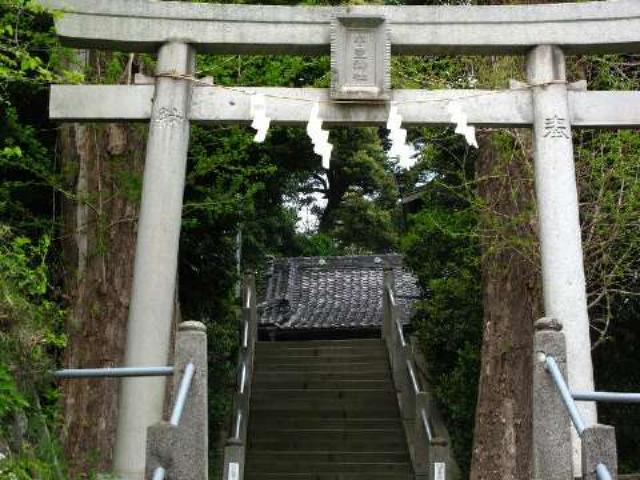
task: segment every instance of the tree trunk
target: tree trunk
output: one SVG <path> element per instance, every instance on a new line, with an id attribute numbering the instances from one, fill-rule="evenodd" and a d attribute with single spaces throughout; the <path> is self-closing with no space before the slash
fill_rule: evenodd
<path id="1" fill-rule="evenodd" d="M 470 478 L 474 480 L 486 479 L 519 480 L 530 478 L 531 473 L 532 381 L 532 355 L 533 323 L 540 313 L 540 285 L 539 270 L 536 265 L 536 250 L 534 211 L 534 199 L 530 142 L 507 146 L 513 150 L 512 154 L 497 146 L 495 137 L 483 140 L 477 166 L 478 194 L 485 207 L 481 216 L 483 247 L 482 268 L 484 323 L 481 367 L 476 414 L 473 452 Z M 517 136 L 531 137 L 528 132 L 516 132 Z M 498 138 L 503 140 L 510 134 L 502 132 Z"/>
<path id="2" fill-rule="evenodd" d="M 66 275 L 66 289 L 70 299 L 68 327 L 69 341 L 66 353 L 66 365 L 76 368 L 118 366 L 122 364 L 134 259 L 137 216 L 145 148 L 146 128 L 117 124 L 93 125 L 69 124 L 60 129 L 59 148 L 63 171 L 68 172 L 68 189 L 74 198 L 67 197 L 63 208 L 64 252 Z M 115 379 L 65 380 L 63 387 L 65 445 L 70 465 L 70 478 L 84 478 L 91 471 L 108 471 L 111 467 L 117 417 L 119 381 Z M 91 52 L 90 56 L 93 75 L 99 77 L 108 57 Z M 124 79 L 130 82 L 132 63 L 130 59 Z"/>
<path id="3" fill-rule="evenodd" d="M 512 131 L 514 142 L 506 149 L 504 139 L 507 133 L 493 135 L 490 141 L 483 141 L 477 166 L 478 194 L 485 207 L 486 214 L 481 221 L 483 232 L 483 257 L 482 261 L 484 324 L 481 369 L 476 414 L 471 471 L 470 479 L 531 479 L 532 445 L 532 367 L 533 323 L 543 312 L 541 300 L 542 291 L 537 233 L 531 135 L 530 131 Z M 562 0 L 494 0 L 490 4 L 546 4 L 567 2 Z M 493 59 L 493 70 L 501 69 L 501 63 L 513 67 L 513 60 Z"/>

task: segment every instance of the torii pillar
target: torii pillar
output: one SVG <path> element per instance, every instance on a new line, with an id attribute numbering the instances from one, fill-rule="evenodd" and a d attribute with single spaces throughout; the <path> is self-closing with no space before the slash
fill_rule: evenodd
<path id="1" fill-rule="evenodd" d="M 554 46 L 546 45 L 533 48 L 528 57 L 528 80 L 533 90 L 535 183 L 538 212 L 545 316 L 561 320 L 567 339 L 567 371 L 571 388 L 575 390 L 592 391 L 594 386 L 582 245 L 577 184 L 575 169 L 564 55 L 561 49 Z M 578 406 L 587 425 L 598 423 L 595 402 L 580 402 Z M 573 429 L 574 475 L 580 476 L 580 443 Z"/>
<path id="2" fill-rule="evenodd" d="M 158 53 L 156 85 L 149 130 L 135 255 L 134 274 L 128 321 L 128 330 L 125 354 L 125 366 L 149 366 L 166 365 L 168 360 L 176 287 L 177 264 L 190 125 L 189 118 L 192 90 L 192 82 L 179 76 L 190 76 L 194 69 L 194 50 L 187 43 L 169 42 L 161 46 Z M 166 379 L 162 377 L 124 378 L 121 384 L 118 425 L 114 465 L 115 474 L 122 480 L 144 480 L 145 456 L 147 427 L 161 420 L 163 414 Z"/>

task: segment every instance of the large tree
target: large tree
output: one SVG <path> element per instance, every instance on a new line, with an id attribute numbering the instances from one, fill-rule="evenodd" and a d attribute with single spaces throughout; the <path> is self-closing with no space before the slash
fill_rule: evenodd
<path id="1" fill-rule="evenodd" d="M 66 181 L 63 209 L 63 237 L 66 291 L 70 304 L 67 329 L 69 340 L 66 352 L 66 365 L 77 368 L 120 366 L 123 360 L 130 292 L 132 279 L 138 209 L 146 136 L 145 128 L 121 124 L 69 124 L 62 127 L 59 134 L 59 157 Z M 117 417 L 119 383 L 117 379 L 67 381 L 63 385 L 64 417 L 64 434 L 71 475 L 77 475 L 88 470 L 108 471 L 111 467 Z M 79 57 L 82 69 L 92 81 L 130 83 L 140 62 L 134 57 L 90 51 Z"/>

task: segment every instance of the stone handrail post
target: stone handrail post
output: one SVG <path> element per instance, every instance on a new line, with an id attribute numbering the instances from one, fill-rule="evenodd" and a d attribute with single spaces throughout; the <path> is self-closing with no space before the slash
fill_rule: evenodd
<path id="1" fill-rule="evenodd" d="M 415 409 L 415 420 L 412 434 L 414 438 L 413 445 L 414 453 L 413 451 L 414 461 L 413 463 L 416 480 L 429 480 L 429 465 L 431 460 L 430 455 L 430 442 L 428 435 L 421 422 L 421 410 L 429 407 L 429 394 L 422 392 L 416 396 Z"/>
<path id="2" fill-rule="evenodd" d="M 190 363 L 195 364 L 195 373 L 191 383 L 184 410 L 179 425 L 173 425 L 163 421 L 149 427 L 147 433 L 146 466 L 146 478 L 151 479 L 156 467 L 163 467 L 167 472 L 167 479 L 194 480 L 208 480 L 208 395 L 207 372 L 207 341 L 206 328 L 201 322 L 187 321 L 179 325 L 176 339 L 174 388 L 176 392 L 186 366 Z M 145 399 L 137 399 L 143 404 Z"/>
<path id="3" fill-rule="evenodd" d="M 450 462 L 449 455 L 448 441 L 443 437 L 437 436 L 437 432 L 433 428 L 430 417 L 426 417 L 427 424 L 425 427 L 422 412 L 433 412 L 435 408 L 435 401 L 431 393 L 427 392 L 420 392 L 416 397 L 415 405 L 414 442 L 414 468 L 417 480 L 440 480 L 442 477 L 439 471 L 444 470 L 444 478 L 450 478 L 447 471 L 447 466 Z"/>
<path id="4" fill-rule="evenodd" d="M 565 339 L 560 322 L 551 318 L 542 318 L 535 322 L 533 361 L 533 480 L 573 480 L 571 429 L 570 418 L 551 376 L 546 370 L 545 361 L 547 356 L 553 356 L 562 373 L 566 376 L 566 354 Z"/>
<path id="5" fill-rule="evenodd" d="M 613 480 L 617 479 L 617 454 L 615 432 L 615 427 L 605 425 L 597 424 L 586 428 L 583 432 L 581 437 L 582 443 L 582 476 L 583 480 L 597 480 L 596 469 L 599 464 L 606 465 Z"/>

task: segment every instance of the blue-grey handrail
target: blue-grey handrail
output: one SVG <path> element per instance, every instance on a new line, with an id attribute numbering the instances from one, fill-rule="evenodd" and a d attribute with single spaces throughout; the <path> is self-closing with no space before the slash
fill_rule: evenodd
<path id="1" fill-rule="evenodd" d="M 178 392 L 170 420 L 170 424 L 174 426 L 178 426 L 184 409 L 195 371 L 195 364 L 189 362 L 186 367 L 179 387 Z"/>
<path id="2" fill-rule="evenodd" d="M 552 356 L 546 356 L 545 361 L 545 368 L 550 374 L 566 408 L 579 436 L 582 436 L 585 429 L 585 424 L 575 402 L 575 400 L 555 360 Z M 599 480 L 612 480 L 612 477 L 606 465 L 599 463 L 596 468 L 596 475 Z"/>
<path id="3" fill-rule="evenodd" d="M 166 470 L 162 467 L 157 467 L 154 472 L 153 476 L 153 480 L 164 480 L 166 475 Z"/>
<path id="4" fill-rule="evenodd" d="M 640 394 L 638 393 L 603 392 L 594 392 L 572 391 L 572 397 L 577 401 L 594 401 L 601 402 L 624 403 L 640 403 Z"/>
<path id="5" fill-rule="evenodd" d="M 186 366 L 182 377 L 180 383 L 170 418 L 170 425 L 178 427 L 184 410 L 195 372 L 195 365 L 193 362 L 189 362 Z M 166 469 L 160 465 L 154 471 L 153 476 L 153 480 L 164 480 L 166 475 Z"/>
<path id="6" fill-rule="evenodd" d="M 427 437 L 428 442 L 431 444 L 433 443 L 434 437 L 432 432 L 430 423 L 427 417 L 426 409 L 422 409 L 420 413 L 421 413 L 421 418 Z"/>
<path id="7" fill-rule="evenodd" d="M 95 368 L 73 369 L 63 369 L 54 372 L 54 377 L 58 379 L 104 378 L 125 377 L 142 377 L 165 376 L 173 375 L 174 371 L 174 366 L 150 366 L 148 367 L 115 367 Z"/>
<path id="8" fill-rule="evenodd" d="M 413 365 L 410 359 L 407 359 L 406 362 L 407 371 L 412 384 L 413 389 L 415 394 L 417 394 L 421 392 L 420 386 L 419 386 Z"/>
<path id="9" fill-rule="evenodd" d="M 242 322 L 240 330 L 240 348 L 238 354 L 236 389 L 234 397 L 232 418 L 229 435 L 228 444 L 225 448 L 224 465 L 226 470 L 230 462 L 239 462 L 232 450 L 227 451 L 227 447 L 246 449 L 246 432 L 248 427 L 252 377 L 254 368 L 255 346 L 257 338 L 257 296 L 255 288 L 255 281 L 253 275 L 248 273 L 244 277 L 242 287 Z M 236 480 L 242 480 L 244 468 L 240 468 L 240 478 Z M 240 463 L 244 462 L 244 450 L 242 450 L 241 457 Z"/>
<path id="10" fill-rule="evenodd" d="M 399 339 L 402 346 L 402 347 L 406 347 L 407 343 L 405 339 L 403 330 L 402 326 L 398 320 L 396 319 L 394 322 L 397 330 L 398 336 Z"/>
<path id="11" fill-rule="evenodd" d="M 579 435 L 582 435 L 586 427 L 575 402 L 559 368 L 555 360 L 552 356 L 547 356 L 545 360 L 545 367 L 552 377 L 564 404 L 567 409 L 574 426 Z"/>
<path id="12" fill-rule="evenodd" d="M 603 463 L 599 463 L 596 467 L 596 473 L 598 480 L 613 480 L 611 475 L 607 467 Z"/>

